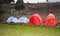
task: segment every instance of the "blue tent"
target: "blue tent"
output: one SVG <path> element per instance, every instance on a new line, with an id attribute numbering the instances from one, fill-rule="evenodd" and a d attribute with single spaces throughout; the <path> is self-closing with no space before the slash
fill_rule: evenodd
<path id="1" fill-rule="evenodd" d="M 18 20 L 19 25 L 20 24 L 24 24 L 29 22 L 29 19 L 25 16 L 21 16 Z"/>
<path id="2" fill-rule="evenodd" d="M 17 23 L 17 20 L 16 16 L 12 16 L 7 19 L 7 23 Z"/>

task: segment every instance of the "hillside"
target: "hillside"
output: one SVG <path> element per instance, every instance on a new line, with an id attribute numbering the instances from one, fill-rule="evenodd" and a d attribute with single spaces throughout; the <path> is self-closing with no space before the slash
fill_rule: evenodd
<path id="1" fill-rule="evenodd" d="M 23 15 L 27 15 L 25 16 L 29 17 L 33 14 L 37 13 L 41 15 L 44 20 L 46 16 L 50 13 L 52 13 L 57 16 L 57 19 L 60 23 L 60 3 L 59 2 L 57 3 L 39 3 L 35 4 L 25 3 L 25 9 L 21 10 L 16 10 L 14 9 L 15 5 L 13 4 L 8 4 L 10 5 L 5 4 L 4 3 L 2 7 L 4 8 L 8 8 L 10 10 L 1 16 L 1 18 L 4 20 L 1 22 L 6 22 L 7 18 L 10 16 L 14 15 L 18 18 Z"/>

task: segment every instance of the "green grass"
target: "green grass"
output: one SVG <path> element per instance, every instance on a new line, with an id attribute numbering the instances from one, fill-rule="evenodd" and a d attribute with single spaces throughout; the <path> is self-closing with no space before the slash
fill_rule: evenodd
<path id="1" fill-rule="evenodd" d="M 25 25 L 27 26 L 23 25 L 16 25 L 4 24 L 0 24 L 0 36 L 60 36 L 60 29 L 58 29 L 50 27 L 46 28 L 48 27 L 39 27 L 29 26 Z"/>

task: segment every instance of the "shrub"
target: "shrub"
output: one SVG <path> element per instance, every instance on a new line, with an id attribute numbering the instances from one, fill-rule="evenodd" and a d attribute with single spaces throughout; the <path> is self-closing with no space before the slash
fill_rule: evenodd
<path id="1" fill-rule="evenodd" d="M 3 8 L 0 8 L 0 14 L 4 14 L 7 10 Z"/>
<path id="2" fill-rule="evenodd" d="M 54 7 L 59 8 L 60 6 L 60 4 L 56 4 L 58 5 L 52 5 L 52 7 Z"/>
<path id="3" fill-rule="evenodd" d="M 1 17 L 0 18 L 0 22 L 2 22 L 3 21 Z"/>
<path id="4" fill-rule="evenodd" d="M 15 9 L 19 10 L 24 9 L 24 4 L 23 0 L 18 0 L 15 5 Z"/>

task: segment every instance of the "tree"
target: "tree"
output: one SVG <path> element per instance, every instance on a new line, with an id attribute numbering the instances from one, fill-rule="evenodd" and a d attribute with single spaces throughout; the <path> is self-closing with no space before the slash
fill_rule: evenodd
<path id="1" fill-rule="evenodd" d="M 0 4 L 5 4 L 6 3 L 7 4 L 15 1 L 13 0 L 0 0 Z"/>
<path id="2" fill-rule="evenodd" d="M 48 0 L 47 1 L 48 3 Z"/>
<path id="3" fill-rule="evenodd" d="M 23 0 L 17 0 L 15 7 L 16 10 L 20 10 L 24 8 L 24 4 Z"/>
<path id="4" fill-rule="evenodd" d="M 0 0 L 0 4 L 4 3 L 3 2 L 3 0 Z"/>

